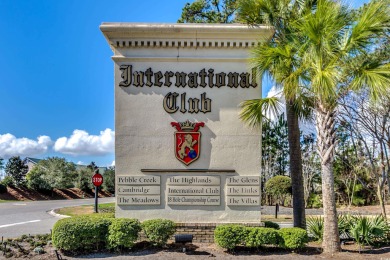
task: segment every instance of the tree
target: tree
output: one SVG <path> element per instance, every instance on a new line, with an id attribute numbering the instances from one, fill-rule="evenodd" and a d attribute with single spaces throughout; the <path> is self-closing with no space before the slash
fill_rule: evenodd
<path id="1" fill-rule="evenodd" d="M 318 151 L 321 158 L 322 188 L 324 212 L 324 229 L 323 244 L 324 252 L 333 253 L 341 250 L 339 237 L 334 189 L 334 169 L 333 169 L 336 140 L 335 124 L 338 99 L 346 93 L 364 88 L 368 88 L 373 101 L 388 91 L 390 84 L 390 64 L 370 54 L 375 50 L 376 41 L 388 30 L 389 15 L 390 11 L 388 1 L 371 1 L 360 10 L 352 14 L 346 7 L 339 2 L 328 0 L 320 0 L 317 4 L 317 8 L 300 19 L 295 24 L 299 37 L 304 55 L 301 57 L 304 61 L 308 90 L 315 98 L 315 104 Z M 289 94 L 296 95 L 296 89 L 290 89 Z"/>
<path id="2" fill-rule="evenodd" d="M 1 172 L 4 168 L 4 161 L 3 163 L 4 159 L 0 157 L 0 170 Z"/>
<path id="3" fill-rule="evenodd" d="M 291 189 L 292 187 L 291 182 L 291 178 L 284 176 L 279 175 L 274 177 L 270 179 L 266 182 L 265 189 L 267 193 L 268 194 L 274 197 L 284 206 L 284 202 L 287 195 L 291 194 L 292 190 Z"/>
<path id="4" fill-rule="evenodd" d="M 287 124 L 283 113 L 274 121 L 267 121 L 263 123 L 262 128 L 262 174 L 266 181 L 270 178 L 276 175 L 284 175 L 287 173 L 288 165 L 288 152 L 287 129 Z"/>
<path id="5" fill-rule="evenodd" d="M 354 145 L 355 157 L 364 162 L 351 162 L 354 175 L 358 173 L 356 166 L 360 166 L 361 169 L 368 170 L 368 174 L 372 176 L 373 183 L 375 188 L 371 189 L 365 184 L 361 175 L 355 177 L 365 189 L 371 192 L 376 189 L 374 193 L 379 201 L 381 207 L 382 215 L 386 217 L 385 202 L 385 184 L 389 177 L 390 169 L 390 160 L 388 152 L 389 148 L 390 132 L 390 97 L 386 95 L 379 98 L 377 103 L 370 103 L 367 91 L 363 91 L 357 95 L 352 93 L 342 98 L 340 102 L 340 107 L 338 117 L 341 122 L 350 133 L 350 138 Z M 356 150 L 359 150 L 362 156 L 358 156 Z"/>
<path id="6" fill-rule="evenodd" d="M 34 166 L 35 170 L 39 173 L 52 189 L 56 188 L 59 189 L 65 189 L 74 187 L 74 180 L 77 175 L 75 164 L 71 162 L 67 162 L 65 158 L 55 157 L 50 157 L 40 161 Z"/>
<path id="7" fill-rule="evenodd" d="M 43 192 L 52 191 L 52 189 L 53 189 L 48 181 L 44 171 L 42 171 L 42 168 L 38 166 L 39 167 L 34 166 L 31 171 L 27 173 L 26 177 L 27 183 L 27 187 L 31 189 Z"/>
<path id="8" fill-rule="evenodd" d="M 113 167 L 110 167 L 104 172 L 104 176 L 103 189 L 111 193 L 115 193 L 115 166 L 111 166 Z"/>
<path id="9" fill-rule="evenodd" d="M 95 163 L 95 162 L 92 161 L 87 167 L 91 172 L 94 172 L 97 168 L 98 170 L 98 167 Z"/>
<path id="10" fill-rule="evenodd" d="M 76 179 L 75 186 L 85 192 L 90 192 L 93 187 L 94 187 L 91 180 L 92 180 L 93 171 L 92 171 L 88 168 L 83 168 L 78 170 L 78 174 Z"/>
<path id="11" fill-rule="evenodd" d="M 28 171 L 28 166 L 21 160 L 20 156 L 12 156 L 8 161 L 5 168 L 6 175 L 11 177 L 15 185 L 18 186 L 22 184 Z"/>
<path id="12" fill-rule="evenodd" d="M 302 161 L 300 143 L 299 117 L 309 117 L 311 102 L 308 93 L 300 91 L 301 74 L 300 69 L 301 60 L 299 54 L 298 39 L 291 36 L 294 35 L 293 28 L 291 24 L 304 15 L 312 10 L 315 2 L 310 0 L 302 1 L 278 1 L 256 0 L 243 0 L 239 2 L 238 19 L 243 22 L 253 26 L 257 26 L 264 23 L 273 26 L 275 33 L 271 40 L 254 48 L 252 62 L 259 70 L 261 75 L 268 74 L 283 91 L 286 98 L 286 109 L 290 162 L 290 168 L 293 190 L 293 211 L 294 227 L 306 228 L 305 214 L 304 193 L 302 171 Z M 247 122 L 252 122 L 256 125 L 261 124 L 261 116 L 264 112 L 259 110 L 264 106 L 260 104 L 273 99 L 257 99 L 243 102 L 242 119 Z M 286 92 L 292 89 L 295 90 L 294 96 Z"/>
<path id="13" fill-rule="evenodd" d="M 236 0 L 196 0 L 191 4 L 187 2 L 182 11 L 182 13 L 178 23 L 229 23 L 234 22 L 234 14 L 236 10 Z"/>
<path id="14" fill-rule="evenodd" d="M 309 204 L 309 198 L 317 195 L 314 194 L 317 190 L 318 183 L 321 183 L 321 168 L 319 156 L 316 150 L 316 140 L 314 134 L 303 135 L 301 143 L 302 151 L 302 168 L 304 184 L 304 192 L 305 206 L 307 207 Z"/>

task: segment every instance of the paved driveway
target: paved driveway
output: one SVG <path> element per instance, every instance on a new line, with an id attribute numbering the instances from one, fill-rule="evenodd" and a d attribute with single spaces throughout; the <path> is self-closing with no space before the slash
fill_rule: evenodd
<path id="1" fill-rule="evenodd" d="M 39 201 L 30 201 L 26 202 L 20 201 L 0 203 L 0 236 L 7 238 L 12 238 L 20 236 L 24 234 L 42 234 L 49 233 L 55 222 L 60 219 L 47 213 L 54 209 L 58 208 L 82 205 L 94 204 L 94 199 L 76 199 L 74 200 L 61 200 Z M 99 203 L 115 202 L 115 198 L 99 198 Z"/>

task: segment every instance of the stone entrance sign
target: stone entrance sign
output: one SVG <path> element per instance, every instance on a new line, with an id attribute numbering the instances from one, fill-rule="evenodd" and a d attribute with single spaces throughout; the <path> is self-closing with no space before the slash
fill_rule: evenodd
<path id="1" fill-rule="evenodd" d="M 270 37 L 273 32 L 267 27 L 249 28 L 243 25 L 231 24 L 154 24 L 132 23 L 103 23 L 100 27 L 114 54 L 115 128 L 116 133 L 115 150 L 116 174 L 116 216 L 142 219 L 165 218 L 184 223 L 247 223 L 260 221 L 260 175 L 261 139 L 260 130 L 246 127 L 239 116 L 241 102 L 261 97 L 261 85 L 255 69 L 248 65 L 249 49 Z"/>

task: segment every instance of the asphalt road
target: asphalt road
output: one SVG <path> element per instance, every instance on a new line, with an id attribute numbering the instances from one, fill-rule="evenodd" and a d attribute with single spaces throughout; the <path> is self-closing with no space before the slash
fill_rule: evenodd
<path id="1" fill-rule="evenodd" d="M 62 200 L 40 201 L 30 201 L 26 202 L 20 201 L 0 203 L 0 237 L 9 238 L 13 238 L 18 237 L 24 234 L 46 234 L 50 232 L 55 222 L 61 218 L 50 215 L 49 212 L 54 209 L 82 205 L 89 205 L 94 204 L 94 199 L 76 199 L 74 200 Z M 99 198 L 99 203 L 103 203 L 114 202 L 116 198 Z"/>

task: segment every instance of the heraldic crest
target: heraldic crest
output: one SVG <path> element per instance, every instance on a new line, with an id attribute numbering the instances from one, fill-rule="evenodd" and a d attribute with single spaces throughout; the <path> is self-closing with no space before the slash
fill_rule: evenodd
<path id="1" fill-rule="evenodd" d="M 188 120 L 185 122 L 172 122 L 171 125 L 176 128 L 177 132 L 174 133 L 175 145 L 175 155 L 177 159 L 186 165 L 190 164 L 199 158 L 200 150 L 201 133 L 199 132 L 199 128 L 204 126 L 204 122 L 193 123 Z"/>

